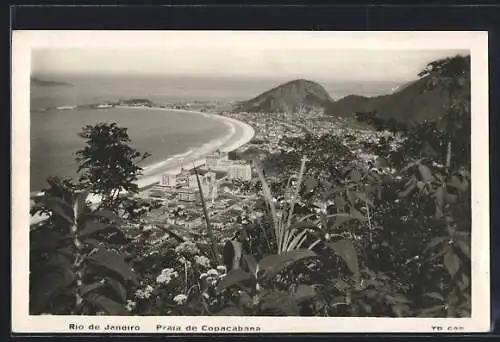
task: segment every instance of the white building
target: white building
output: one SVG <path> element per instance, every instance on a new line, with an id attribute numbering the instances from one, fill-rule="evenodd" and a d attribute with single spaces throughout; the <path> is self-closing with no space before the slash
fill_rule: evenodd
<path id="1" fill-rule="evenodd" d="M 179 202 L 180 201 L 193 202 L 196 200 L 196 192 L 194 189 L 188 188 L 181 188 L 183 189 L 179 189 L 177 193 Z"/>
<path id="2" fill-rule="evenodd" d="M 206 166 L 209 168 L 216 168 L 225 164 L 228 160 L 228 153 L 226 152 L 216 151 L 211 153 L 210 153 L 205 157 L 206 161 Z"/>
<path id="3" fill-rule="evenodd" d="M 177 184 L 177 174 L 172 172 L 168 172 L 161 175 L 159 184 L 160 186 L 175 187 Z"/>
<path id="4" fill-rule="evenodd" d="M 198 189 L 198 187 L 197 178 L 195 174 L 191 174 L 193 175 L 189 175 L 189 177 L 187 179 L 187 186 L 192 189 Z M 201 183 L 201 178 L 200 181 Z"/>
<path id="5" fill-rule="evenodd" d="M 252 177 L 252 173 L 251 166 L 248 164 L 233 164 L 228 167 L 228 179 L 232 180 L 235 179 L 235 180 L 250 181 Z"/>
<path id="6" fill-rule="evenodd" d="M 214 201 L 218 196 L 216 177 L 216 174 L 212 172 L 209 172 L 204 175 L 199 175 L 199 178 L 204 198 Z M 188 189 L 192 189 L 198 193 L 199 191 L 196 175 L 190 175 L 188 179 Z"/>
<path id="7" fill-rule="evenodd" d="M 216 179 L 216 174 L 212 172 L 208 172 L 204 177 L 205 181 L 208 186 L 208 190 L 207 197 L 213 202 L 218 196 L 218 185 Z"/>

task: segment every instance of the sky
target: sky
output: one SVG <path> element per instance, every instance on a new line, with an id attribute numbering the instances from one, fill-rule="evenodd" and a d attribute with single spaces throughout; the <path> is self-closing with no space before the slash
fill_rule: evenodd
<path id="1" fill-rule="evenodd" d="M 182 76 L 233 77 L 274 77 L 303 78 L 315 80 L 388 81 L 408 81 L 416 78 L 418 73 L 428 63 L 436 59 L 461 54 L 466 54 L 468 50 L 439 48 L 439 44 L 431 44 L 431 48 L 424 47 L 420 49 L 410 46 L 406 49 L 390 49 L 390 41 L 381 49 L 371 47 L 364 49 L 358 45 L 354 49 L 338 48 L 334 41 L 308 39 L 307 35 L 299 39 L 282 39 L 286 36 L 268 35 L 264 38 L 237 36 L 233 33 L 232 38 L 222 39 L 205 35 L 188 36 L 183 39 L 171 39 L 159 40 L 155 43 L 142 43 L 131 38 L 127 44 L 101 44 L 88 44 L 52 44 L 39 44 L 32 49 L 31 65 L 33 74 L 86 74 Z"/>

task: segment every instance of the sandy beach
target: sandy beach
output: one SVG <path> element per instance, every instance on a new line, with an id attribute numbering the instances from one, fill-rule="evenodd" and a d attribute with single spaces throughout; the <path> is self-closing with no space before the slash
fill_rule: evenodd
<path id="1" fill-rule="evenodd" d="M 143 172 L 136 183 L 141 188 L 151 185 L 159 181 L 160 175 L 167 172 L 179 172 L 181 168 L 188 169 L 192 169 L 193 163 L 203 158 L 208 154 L 217 150 L 228 152 L 235 150 L 249 142 L 254 137 L 255 131 L 251 126 L 243 122 L 216 114 L 185 110 L 153 107 L 132 107 L 147 110 L 161 110 L 169 112 L 174 111 L 191 113 L 204 116 L 222 123 L 229 127 L 229 131 L 227 135 L 223 136 L 211 141 L 196 149 L 192 149 L 189 153 L 175 157 L 143 167 Z M 119 107 L 130 108 L 126 106 L 116 106 Z"/>
<path id="2" fill-rule="evenodd" d="M 186 112 L 204 116 L 222 123 L 229 127 L 229 132 L 224 136 L 206 143 L 198 148 L 194 148 L 187 153 L 172 157 L 166 160 L 149 165 L 145 165 L 141 175 L 136 182 L 140 189 L 158 182 L 160 175 L 169 172 L 179 172 L 182 168 L 189 169 L 193 169 L 193 163 L 204 158 L 208 154 L 217 150 L 228 152 L 235 150 L 249 142 L 254 136 L 255 132 L 253 127 L 243 122 L 216 114 L 185 110 L 154 107 L 116 106 L 116 108 L 131 108 L 145 110 L 157 110 L 169 112 L 173 111 L 182 112 Z M 35 224 L 45 219 L 42 215 L 31 216 L 31 224 Z M 98 196 L 91 196 L 88 199 L 93 203 L 98 203 L 100 200 Z"/>

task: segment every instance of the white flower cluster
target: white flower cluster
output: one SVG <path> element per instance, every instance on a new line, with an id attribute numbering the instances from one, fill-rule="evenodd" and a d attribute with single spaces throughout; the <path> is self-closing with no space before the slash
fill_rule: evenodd
<path id="1" fill-rule="evenodd" d="M 207 271 L 208 272 L 200 274 L 200 279 L 205 279 L 209 285 L 216 285 L 218 281 L 222 278 L 226 276 L 226 274 L 227 270 L 225 266 L 221 265 L 217 266 L 217 269 L 211 269 Z"/>
<path id="2" fill-rule="evenodd" d="M 183 294 L 177 294 L 173 299 L 174 302 L 178 305 L 183 305 L 187 300 L 187 296 Z"/>
<path id="3" fill-rule="evenodd" d="M 194 261 L 199 265 L 203 267 L 208 268 L 210 267 L 210 261 L 207 257 L 198 255 L 195 255 L 194 257 Z"/>
<path id="4" fill-rule="evenodd" d="M 131 300 L 127 300 L 126 308 L 128 311 L 132 311 L 136 306 L 136 302 L 135 302 Z"/>
<path id="5" fill-rule="evenodd" d="M 186 258 L 181 256 L 179 259 L 179 262 L 188 267 L 189 269 L 191 266 L 191 261 L 187 260 Z"/>
<path id="6" fill-rule="evenodd" d="M 200 251 L 196 245 L 196 244 L 190 241 L 186 241 L 182 243 L 175 248 L 175 252 L 180 254 L 195 255 L 200 253 Z"/>
<path id="7" fill-rule="evenodd" d="M 178 272 L 176 271 L 172 268 L 165 268 L 167 269 L 163 269 L 156 279 L 157 283 L 162 284 L 168 284 L 174 278 L 178 277 Z"/>
<path id="8" fill-rule="evenodd" d="M 149 231 L 153 230 L 154 227 L 151 225 L 144 225 L 142 228 L 143 232 Z"/>
<path id="9" fill-rule="evenodd" d="M 138 289 L 135 293 L 135 295 L 137 298 L 146 299 L 150 297 L 154 289 L 153 288 L 151 285 L 147 285 L 144 289 Z"/>

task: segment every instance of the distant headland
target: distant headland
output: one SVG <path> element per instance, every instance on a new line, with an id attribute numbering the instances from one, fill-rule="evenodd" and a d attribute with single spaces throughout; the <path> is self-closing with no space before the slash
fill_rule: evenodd
<path id="1" fill-rule="evenodd" d="M 65 82 L 55 81 L 51 80 L 47 80 L 41 79 L 37 77 L 31 77 L 30 80 L 31 85 L 40 86 L 73 86 L 72 84 Z"/>

